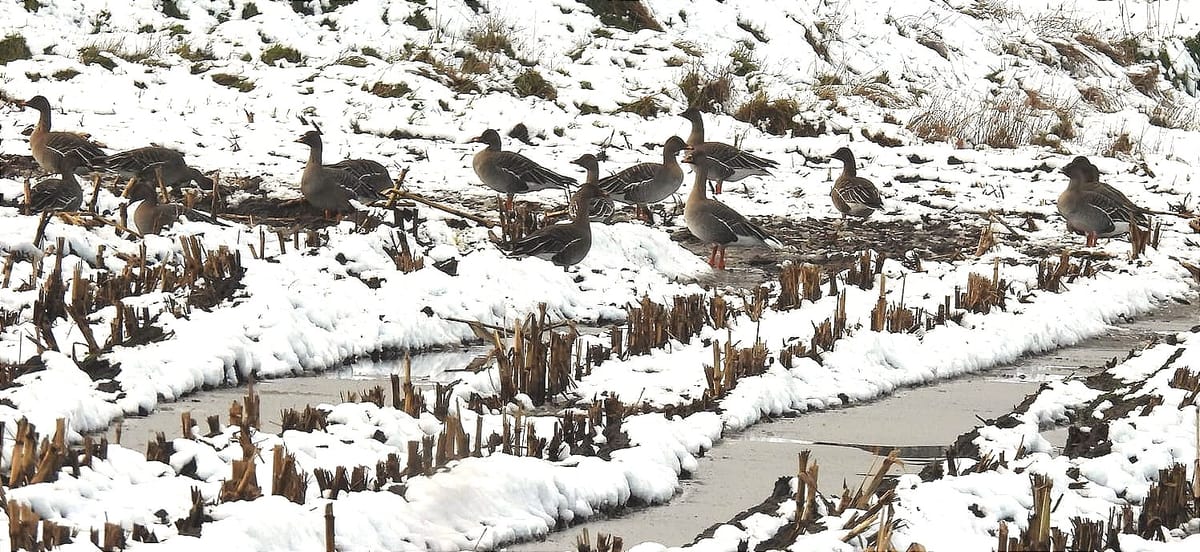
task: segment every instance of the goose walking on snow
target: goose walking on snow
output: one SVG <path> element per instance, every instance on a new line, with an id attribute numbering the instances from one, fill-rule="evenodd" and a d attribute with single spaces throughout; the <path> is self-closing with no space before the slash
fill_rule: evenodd
<path id="1" fill-rule="evenodd" d="M 687 229 L 701 241 L 713 247 L 708 260 L 709 265 L 720 270 L 725 270 L 725 251 L 727 246 L 744 247 L 764 246 L 771 248 L 782 247 L 781 243 L 763 229 L 720 201 L 708 198 L 706 194 L 706 183 L 713 172 L 724 176 L 733 170 L 701 151 L 694 151 L 682 161 L 694 165 L 695 181 L 685 206 L 684 215 Z"/>

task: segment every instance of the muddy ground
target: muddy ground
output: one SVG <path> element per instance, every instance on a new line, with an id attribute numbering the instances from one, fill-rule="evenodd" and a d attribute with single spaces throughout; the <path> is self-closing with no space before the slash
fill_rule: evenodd
<path id="1" fill-rule="evenodd" d="M 785 245 L 780 249 L 728 249 L 726 273 L 714 273 L 706 283 L 752 287 L 776 276 L 781 262 L 789 260 L 819 264 L 831 272 L 846 269 L 861 251 L 874 250 L 917 267 L 917 261 L 948 261 L 974 255 L 988 221 L 980 214 L 947 212 L 942 216 L 928 216 L 919 222 L 899 220 L 844 221 L 836 218 L 822 219 L 754 218 Z M 262 224 L 283 234 L 303 233 L 336 224 L 338 216 L 330 217 L 299 199 L 284 200 L 269 196 L 259 188 L 260 178 L 225 179 L 222 183 L 215 206 L 211 193 L 192 188 L 172 192 L 173 199 L 206 213 L 215 210 L 220 216 L 244 224 Z M 992 224 L 997 238 L 1036 258 L 1056 257 L 1063 244 L 1036 243 L 1024 239 L 1021 231 L 1046 222 L 1031 214 L 1016 214 L 1003 217 L 1008 226 Z M 390 212 L 342 214 L 341 219 L 350 220 L 368 230 L 382 223 L 411 230 L 413 218 L 429 207 L 401 199 Z M 681 202 L 668 201 L 654 207 L 657 225 L 672 235 L 672 239 L 704 258 L 710 249 L 693 238 L 683 225 Z M 479 220 L 498 221 L 498 196 L 429 195 L 425 199 L 475 215 Z M 47 177 L 28 156 L 0 155 L 0 177 L 37 180 Z M 518 207 L 535 226 L 567 216 L 559 203 L 545 205 L 518 200 Z M 612 222 L 634 219 L 632 206 L 619 205 Z M 112 177 L 104 177 L 102 184 L 118 195 L 122 184 Z M 17 206 L 21 198 L 0 198 L 0 204 Z M 85 195 L 90 186 L 84 177 Z M 463 219 L 465 225 L 479 223 Z"/>

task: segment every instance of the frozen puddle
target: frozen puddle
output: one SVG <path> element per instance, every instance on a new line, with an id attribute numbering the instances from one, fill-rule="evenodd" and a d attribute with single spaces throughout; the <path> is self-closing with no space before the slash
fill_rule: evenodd
<path id="1" fill-rule="evenodd" d="M 324 403 L 336 404 L 342 402 L 341 395 L 349 391 L 359 392 L 382 384 L 390 397 L 390 374 L 404 374 L 404 360 L 376 361 L 367 360 L 335 368 L 312 376 L 267 380 L 254 383 L 261 400 L 260 408 L 261 424 L 264 431 L 279 432 L 281 412 L 286 409 L 302 409 L 308 405 L 315 406 Z M 163 402 L 150 416 L 125 418 L 121 423 L 121 445 L 144 453 L 157 432 L 162 432 L 169 439 L 181 436 L 181 414 L 186 411 L 204 429 L 206 417 L 216 414 L 226 423 L 231 402 L 243 400 L 247 388 L 243 386 L 199 392 L 176 402 Z M 459 371 L 486 350 L 476 347 L 452 351 L 423 353 L 413 356 L 411 364 L 413 383 L 419 387 L 432 387 L 437 383 L 449 383 L 459 378 Z"/>
<path id="2" fill-rule="evenodd" d="M 924 387 L 904 389 L 878 401 L 842 409 L 824 411 L 758 424 L 743 432 L 726 436 L 701 461 L 693 479 L 684 481 L 682 489 L 668 505 L 638 509 L 618 517 L 594 521 L 551 534 L 545 541 L 519 544 L 507 548 L 513 551 L 575 550 L 575 539 L 585 527 L 593 538 L 600 532 L 622 537 L 626 548 L 649 540 L 675 547 L 690 543 L 710 526 L 720 523 L 757 504 L 770 493 L 777 477 L 795 474 L 799 452 L 809 448 L 820 467 L 819 488 L 826 493 L 837 493 L 844 482 L 854 490 L 880 454 L 899 448 L 906 473 L 917 473 L 929 460 L 942 457 L 945 448 L 960 435 L 980 425 L 979 418 L 990 419 L 1006 414 L 1044 381 L 1092 372 L 1081 367 L 1102 366 L 1115 356 L 1123 359 L 1132 348 L 1144 346 L 1154 334 L 1180 332 L 1200 323 L 1200 305 L 1173 305 L 1072 347 L 1022 359 L 1012 365 Z M 1049 430 L 1044 435 L 1057 447 L 1065 443 L 1066 430 Z"/>

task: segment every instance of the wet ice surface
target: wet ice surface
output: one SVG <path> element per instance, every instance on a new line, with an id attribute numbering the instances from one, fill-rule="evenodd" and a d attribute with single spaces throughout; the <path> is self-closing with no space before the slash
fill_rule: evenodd
<path id="1" fill-rule="evenodd" d="M 958 436 L 980 425 L 979 419 L 991 419 L 1006 414 L 1045 381 L 1093 374 L 1113 357 L 1123 360 L 1131 349 L 1145 347 L 1155 336 L 1187 330 L 1200 323 L 1200 305 L 1173 304 L 1076 345 L 1044 354 L 1027 356 L 1007 366 L 926 386 L 904 389 L 877 401 L 764 422 L 741 432 L 728 435 L 702 458 L 694 478 L 683 482 L 682 491 L 666 506 L 634 510 L 618 517 L 598 520 L 552 534 L 546 541 L 518 544 L 507 548 L 514 551 L 573 550 L 576 536 L 586 527 L 590 534 L 607 533 L 623 537 L 626 547 L 649 541 L 675 546 L 687 544 L 709 527 L 755 505 L 771 493 L 776 478 L 795 474 L 799 452 L 809 450 L 820 467 L 819 488 L 822 492 L 838 494 L 844 483 L 853 491 L 882 456 L 897 448 L 904 464 L 891 474 L 918 473 L 931 459 L 940 458 Z M 1054 428 L 1042 432 L 1057 449 L 1066 442 L 1066 429 Z"/>

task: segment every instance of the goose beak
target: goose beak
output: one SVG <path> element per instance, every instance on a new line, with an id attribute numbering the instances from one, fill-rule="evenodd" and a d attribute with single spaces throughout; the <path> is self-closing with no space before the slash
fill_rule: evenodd
<path id="1" fill-rule="evenodd" d="M 295 143 L 304 143 L 304 138 L 303 136 L 294 140 Z"/>
<path id="2" fill-rule="evenodd" d="M 480 136 L 476 136 L 469 139 L 466 143 L 481 143 L 483 142 L 481 134 Z"/>

